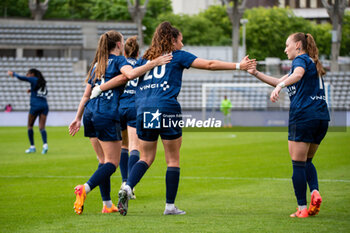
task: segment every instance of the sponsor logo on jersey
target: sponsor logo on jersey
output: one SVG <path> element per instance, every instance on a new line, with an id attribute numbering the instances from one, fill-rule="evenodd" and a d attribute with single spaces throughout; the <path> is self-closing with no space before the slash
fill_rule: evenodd
<path id="1" fill-rule="evenodd" d="M 137 92 L 135 90 L 124 90 L 124 93 L 129 94 L 135 95 L 134 94 Z"/>
<path id="2" fill-rule="evenodd" d="M 296 95 L 296 89 L 295 85 L 290 85 L 292 86 L 288 86 L 287 89 L 287 90 L 289 97 L 294 95 L 295 93 Z"/>
<path id="3" fill-rule="evenodd" d="M 162 88 L 163 90 L 164 91 L 165 91 L 170 88 L 170 86 L 167 82 L 167 81 L 162 82 L 164 83 L 158 84 L 160 83 L 148 84 L 140 87 L 140 90 L 143 91 L 149 89 Z"/>
<path id="4" fill-rule="evenodd" d="M 325 100 L 326 102 L 326 97 L 324 96 L 311 96 L 309 97 L 313 100 Z"/>

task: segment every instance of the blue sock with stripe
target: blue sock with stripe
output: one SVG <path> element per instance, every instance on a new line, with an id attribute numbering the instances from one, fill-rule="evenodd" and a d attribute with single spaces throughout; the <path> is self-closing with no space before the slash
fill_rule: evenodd
<path id="1" fill-rule="evenodd" d="M 114 164 L 110 163 L 105 163 L 96 170 L 95 172 L 86 183 L 90 186 L 90 190 L 92 190 L 98 185 L 102 183 L 106 180 L 110 178 L 111 175 L 115 172 L 116 168 L 116 167 Z"/>
<path id="2" fill-rule="evenodd" d="M 132 169 L 136 162 L 140 159 L 139 154 L 140 154 L 138 150 L 132 150 L 130 153 L 130 155 L 128 163 L 128 173 L 130 174 Z"/>
<path id="3" fill-rule="evenodd" d="M 34 134 L 33 129 L 28 129 L 27 132 L 28 132 L 28 136 L 30 143 L 31 146 L 34 146 Z"/>
<path id="4" fill-rule="evenodd" d="M 141 179 L 146 172 L 149 167 L 147 163 L 143 161 L 138 161 L 133 167 L 130 174 L 128 179 L 127 184 L 128 185 L 133 189 L 136 185 Z"/>
<path id="5" fill-rule="evenodd" d="M 172 204 L 176 201 L 175 200 L 177 193 L 179 182 L 180 172 L 180 168 L 178 167 L 168 167 L 166 173 L 166 203 L 168 204 Z"/>
<path id="6" fill-rule="evenodd" d="M 292 160 L 293 168 L 293 173 L 292 178 L 295 194 L 299 206 L 305 205 L 307 204 L 306 197 L 307 184 L 306 177 L 306 172 L 305 165 L 306 167 L 306 162 L 300 161 L 296 161 Z"/>
<path id="7" fill-rule="evenodd" d="M 47 144 L 47 133 L 45 129 L 44 129 L 40 130 L 40 131 L 42 138 L 43 144 Z"/>
<path id="8" fill-rule="evenodd" d="M 309 186 L 310 192 L 312 192 L 314 190 L 319 190 L 318 181 L 317 172 L 315 167 L 312 162 L 312 158 L 308 158 L 306 162 L 306 176 L 307 182 Z"/>
<path id="9" fill-rule="evenodd" d="M 119 165 L 120 170 L 123 182 L 126 182 L 128 178 L 128 162 L 129 158 L 128 149 L 122 148 L 121 151 L 121 155 Z"/>
<path id="10" fill-rule="evenodd" d="M 107 201 L 111 200 L 110 193 L 111 188 L 110 185 L 110 177 L 108 177 L 108 178 L 102 181 L 99 185 L 100 193 L 101 193 L 101 197 L 103 201 Z M 98 168 L 102 167 L 104 164 L 99 163 L 98 166 Z"/>

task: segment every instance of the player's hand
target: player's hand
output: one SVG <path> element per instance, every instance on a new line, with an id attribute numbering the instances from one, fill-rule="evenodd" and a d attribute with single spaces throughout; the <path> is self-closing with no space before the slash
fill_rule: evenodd
<path id="1" fill-rule="evenodd" d="M 9 76 L 13 77 L 13 71 L 10 71 L 9 69 L 8 74 Z"/>
<path id="2" fill-rule="evenodd" d="M 279 94 L 282 88 L 283 87 L 277 86 L 276 87 L 272 92 L 270 96 L 270 100 L 273 102 L 277 102 L 279 98 Z"/>
<path id="3" fill-rule="evenodd" d="M 92 99 L 98 97 L 102 92 L 101 87 L 100 89 L 100 85 L 95 85 L 93 89 L 92 90 L 90 97 L 90 99 Z"/>
<path id="4" fill-rule="evenodd" d="M 256 69 L 256 59 L 249 59 L 249 55 L 246 56 L 241 60 L 240 65 L 240 69 L 242 70 L 246 70 L 246 71 L 250 69 Z"/>
<path id="5" fill-rule="evenodd" d="M 80 130 L 81 122 L 80 120 L 75 119 L 69 126 L 69 133 L 72 137 L 73 136 Z"/>
<path id="6" fill-rule="evenodd" d="M 155 64 L 156 66 L 160 66 L 168 63 L 172 60 L 173 56 L 170 52 L 169 54 L 167 54 L 157 57 L 159 58 L 154 59 Z"/>
<path id="7" fill-rule="evenodd" d="M 258 72 L 259 71 L 255 68 L 250 68 L 252 69 L 248 69 L 247 72 L 250 74 L 255 76 Z"/>
<path id="8" fill-rule="evenodd" d="M 27 93 L 31 93 L 31 89 L 27 89 L 26 93 L 27 91 Z"/>

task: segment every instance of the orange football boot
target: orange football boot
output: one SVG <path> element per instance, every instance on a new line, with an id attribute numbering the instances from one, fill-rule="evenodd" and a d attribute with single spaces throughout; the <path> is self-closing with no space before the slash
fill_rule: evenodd
<path id="1" fill-rule="evenodd" d="M 308 212 L 309 215 L 313 216 L 318 214 L 320 210 L 320 206 L 322 202 L 322 199 L 318 191 L 316 190 L 312 192 L 311 199 Z"/>
<path id="2" fill-rule="evenodd" d="M 84 207 L 84 202 L 86 198 L 86 193 L 84 185 L 79 185 L 74 188 L 75 189 L 76 199 L 76 200 L 74 204 L 74 208 L 75 212 L 79 215 L 82 214 Z"/>

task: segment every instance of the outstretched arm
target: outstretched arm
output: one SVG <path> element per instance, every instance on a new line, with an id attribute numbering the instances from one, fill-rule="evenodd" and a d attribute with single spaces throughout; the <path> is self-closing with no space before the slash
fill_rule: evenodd
<path id="1" fill-rule="evenodd" d="M 288 77 L 288 75 L 286 75 L 281 78 L 276 78 L 265 74 L 255 69 L 249 69 L 248 72 L 257 78 L 261 81 L 266 83 L 274 87 L 278 86 L 277 85 Z"/>
<path id="2" fill-rule="evenodd" d="M 25 76 L 18 75 L 18 74 L 12 71 L 8 71 L 8 75 L 12 77 L 15 77 L 20 80 L 24 81 L 31 82 L 31 79 Z"/>
<path id="3" fill-rule="evenodd" d="M 191 67 L 199 69 L 214 70 L 240 70 L 238 69 L 245 70 L 252 69 L 256 67 L 256 63 L 255 59 L 250 60 L 247 56 L 242 59 L 240 63 L 224 62 L 225 61 L 213 60 L 209 60 L 198 58 L 197 58 L 192 62 Z"/>
<path id="4" fill-rule="evenodd" d="M 300 67 L 297 67 L 289 77 L 288 76 L 283 80 L 280 82 L 272 92 L 270 96 L 270 100 L 273 102 L 276 102 L 279 98 L 279 94 L 282 88 L 283 88 L 286 86 L 292 85 L 293 84 L 299 81 L 303 76 L 305 72 L 304 68 Z"/>
<path id="5" fill-rule="evenodd" d="M 85 90 L 85 91 L 79 105 L 76 115 L 75 119 L 73 120 L 69 126 L 69 133 L 72 137 L 73 136 L 79 131 L 81 125 L 81 121 L 84 110 L 84 107 L 87 101 L 89 100 L 91 92 L 91 85 L 89 84 L 87 84 Z"/>
<path id="6" fill-rule="evenodd" d="M 129 65 L 123 66 L 120 71 L 126 76 L 129 80 L 134 79 L 142 75 L 148 71 L 154 68 L 154 67 L 166 64 L 170 62 L 172 58 L 172 54 L 168 54 L 161 56 L 153 60 L 148 62 L 145 64 L 134 69 Z"/>

